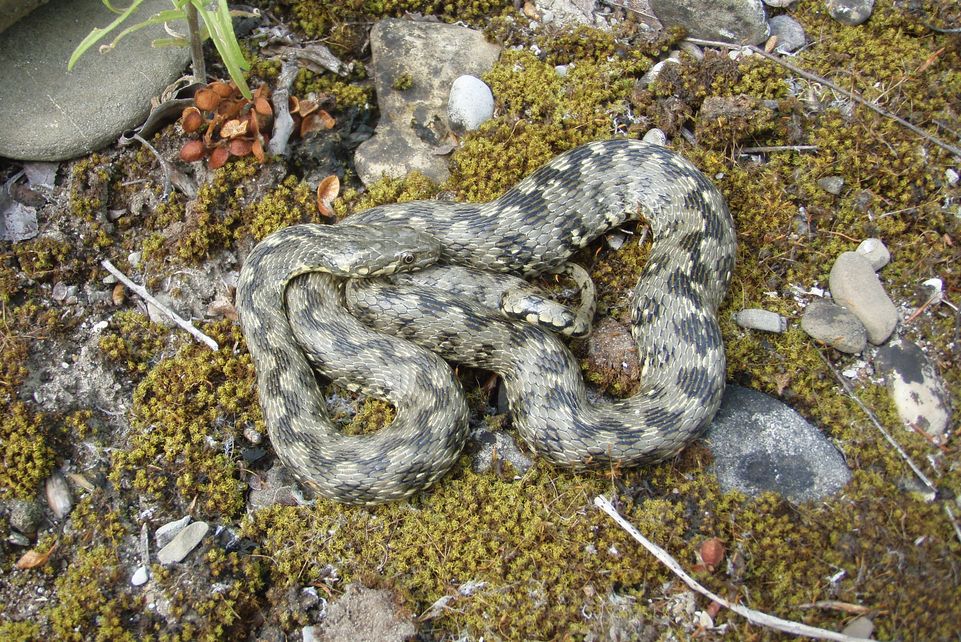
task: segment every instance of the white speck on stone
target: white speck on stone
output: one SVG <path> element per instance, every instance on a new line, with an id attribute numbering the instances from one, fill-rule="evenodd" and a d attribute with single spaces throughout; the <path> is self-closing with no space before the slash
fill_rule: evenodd
<path id="1" fill-rule="evenodd" d="M 875 271 L 879 270 L 889 263 L 891 256 L 889 251 L 881 240 L 876 238 L 869 238 L 862 241 L 855 251 L 865 257 L 871 264 Z"/>
<path id="2" fill-rule="evenodd" d="M 743 309 L 735 314 L 735 321 L 740 327 L 776 333 L 781 333 L 785 331 L 787 326 L 787 320 L 777 313 L 761 309 Z"/>
<path id="3" fill-rule="evenodd" d="M 165 546 L 157 553 L 157 558 L 159 562 L 166 565 L 182 561 L 201 541 L 210 528 L 206 522 L 198 521 L 190 524 L 184 528 Z"/>
<path id="4" fill-rule="evenodd" d="M 476 129 L 484 122 L 492 118 L 494 107 L 494 99 L 490 88 L 479 78 L 469 75 L 461 75 L 452 84 L 448 101 L 448 118 L 452 128 L 463 131 L 471 131 Z"/>

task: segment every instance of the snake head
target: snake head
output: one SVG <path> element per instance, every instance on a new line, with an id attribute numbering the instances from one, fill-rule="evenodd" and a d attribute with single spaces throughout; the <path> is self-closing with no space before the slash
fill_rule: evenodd
<path id="1" fill-rule="evenodd" d="M 343 232 L 355 242 L 350 243 L 350 250 L 339 254 L 336 260 L 338 269 L 345 275 L 356 277 L 372 277 L 383 276 L 400 272 L 410 272 L 423 269 L 437 262 L 440 257 L 442 246 L 433 236 L 406 226 L 398 225 L 389 226 L 372 224 L 359 225 L 342 224 L 335 227 Z"/>

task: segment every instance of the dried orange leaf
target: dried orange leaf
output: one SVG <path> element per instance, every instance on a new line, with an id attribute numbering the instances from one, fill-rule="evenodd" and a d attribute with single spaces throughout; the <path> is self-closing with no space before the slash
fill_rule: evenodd
<path id="1" fill-rule="evenodd" d="M 317 113 L 318 116 L 323 123 L 326 129 L 331 129 L 335 126 L 336 122 L 334 118 L 326 111 L 321 109 Z"/>
<path id="2" fill-rule="evenodd" d="M 320 107 L 316 102 L 309 100 L 305 99 L 299 101 L 297 113 L 299 113 L 303 116 L 306 116 L 316 111 Z"/>
<path id="3" fill-rule="evenodd" d="M 325 216 L 333 216 L 334 213 L 331 207 L 332 202 L 339 196 L 340 184 L 339 178 L 334 174 L 323 179 L 318 186 L 317 191 L 317 201 L 318 211 Z"/>
<path id="4" fill-rule="evenodd" d="M 203 117 L 199 109 L 193 106 L 188 106 L 183 110 L 181 118 L 181 124 L 184 131 L 188 133 L 192 133 L 198 130 L 202 125 L 204 121 Z"/>
<path id="5" fill-rule="evenodd" d="M 235 88 L 229 84 L 221 81 L 215 81 L 217 82 L 210 83 L 207 88 L 218 94 L 220 96 L 224 98 L 231 96 L 235 92 Z"/>
<path id="6" fill-rule="evenodd" d="M 230 154 L 227 148 L 221 146 L 214 149 L 208 161 L 208 167 L 211 169 L 217 169 L 223 166 L 229 158 Z"/>
<path id="7" fill-rule="evenodd" d="M 235 156 L 241 157 L 251 154 L 252 142 L 246 139 L 240 138 L 236 138 L 231 140 L 228 147 L 231 154 Z"/>
<path id="8" fill-rule="evenodd" d="M 194 102 L 197 108 L 203 111 L 212 111 L 216 109 L 221 102 L 222 97 L 215 91 L 208 88 L 205 88 L 198 90 L 194 97 Z"/>
<path id="9" fill-rule="evenodd" d="M 254 108 L 258 114 L 266 116 L 272 115 L 272 108 L 269 101 L 265 97 L 259 96 L 254 99 Z"/>
<path id="10" fill-rule="evenodd" d="M 45 553 L 38 553 L 36 550 L 32 549 L 23 554 L 16 563 L 16 567 L 23 570 L 35 568 L 41 566 L 47 562 L 57 547 L 56 543 Z"/>
<path id="11" fill-rule="evenodd" d="M 240 113 L 245 101 L 237 100 L 224 100 L 217 109 L 217 113 L 221 115 L 226 119 L 231 119 L 236 117 Z"/>
<path id="12" fill-rule="evenodd" d="M 204 155 L 204 146 L 202 142 L 198 140 L 192 140 L 184 144 L 180 151 L 180 158 L 186 162 L 193 162 L 201 159 Z"/>
<path id="13" fill-rule="evenodd" d="M 229 120 L 222 125 L 220 132 L 220 136 L 223 138 L 232 138 L 245 135 L 248 130 L 248 120 Z"/>
<path id="14" fill-rule="evenodd" d="M 255 157 L 259 162 L 263 163 L 265 159 L 264 148 L 259 138 L 253 142 L 252 147 L 252 152 Z"/>
<path id="15" fill-rule="evenodd" d="M 123 283 L 117 283 L 113 289 L 112 294 L 112 300 L 115 306 L 120 306 L 124 302 L 125 298 L 125 291 Z"/>

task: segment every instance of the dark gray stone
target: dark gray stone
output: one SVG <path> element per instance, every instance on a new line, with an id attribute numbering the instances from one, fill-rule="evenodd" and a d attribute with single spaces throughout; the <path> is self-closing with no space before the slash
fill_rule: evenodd
<path id="1" fill-rule="evenodd" d="M 865 349 L 867 342 L 867 335 L 864 326 L 856 316 L 846 309 L 832 302 L 816 299 L 806 307 L 800 323 L 801 327 L 809 336 L 838 350 L 850 354 L 858 354 Z"/>
<path id="2" fill-rule="evenodd" d="M 826 0 L 826 7 L 830 15 L 839 22 L 849 25 L 859 25 L 866 21 L 870 16 L 873 10 L 874 0 Z"/>
<path id="3" fill-rule="evenodd" d="M 780 52 L 792 52 L 804 46 L 807 42 L 804 30 L 800 23 L 792 17 L 786 14 L 782 14 L 771 18 L 768 23 L 770 29 L 771 35 L 777 38 L 775 47 L 775 51 Z"/>
<path id="4" fill-rule="evenodd" d="M 728 385 L 721 406 L 704 437 L 715 457 L 714 468 L 723 490 L 738 490 L 748 495 L 755 495 L 768 491 L 776 492 L 794 502 L 810 501 L 825 497 L 841 489 L 850 480 L 850 472 L 841 454 L 828 439 L 794 410 L 768 395 L 742 387 Z"/>
<path id="5" fill-rule="evenodd" d="M 161 25 L 129 34 L 110 53 L 100 54 L 96 45 L 86 52 L 71 72 L 66 69 L 70 54 L 91 29 L 108 25 L 116 17 L 98 0 L 53 0 L 9 28 L 0 39 L 0 86 L 4 87 L 0 113 L 0 155 L 15 159 L 53 161 L 70 159 L 101 148 L 115 141 L 123 131 L 139 125 L 149 112 L 151 97 L 156 96 L 183 72 L 190 58 L 185 48 L 151 48 L 150 41 L 166 35 Z M 128 27 L 171 5 L 165 0 L 147 0 L 131 18 Z"/>
<path id="6" fill-rule="evenodd" d="M 761 0 L 727 0 L 723 2 L 712 2 L 704 0 L 650 0 L 651 8 L 658 19 L 666 27 L 683 26 L 689 35 L 698 38 L 723 41 L 741 44 L 761 44 L 767 40 L 769 33 L 764 6 Z"/>

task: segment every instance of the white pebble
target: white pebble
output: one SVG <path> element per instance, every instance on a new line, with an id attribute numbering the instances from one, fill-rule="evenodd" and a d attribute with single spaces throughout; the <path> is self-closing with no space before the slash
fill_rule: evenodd
<path id="1" fill-rule="evenodd" d="M 665 133 L 658 128 L 652 128 L 645 133 L 642 141 L 660 146 L 666 146 L 667 142 L 667 137 Z"/>
<path id="2" fill-rule="evenodd" d="M 777 333 L 783 333 L 787 326 L 787 320 L 779 314 L 769 311 L 761 309 L 743 309 L 735 314 L 735 321 L 740 327 Z"/>
<path id="3" fill-rule="evenodd" d="M 448 116 L 450 124 L 454 129 L 465 131 L 473 130 L 492 117 L 494 108 L 494 99 L 490 88 L 481 80 L 475 76 L 463 75 L 455 79 L 451 87 L 448 103 Z"/>
<path id="4" fill-rule="evenodd" d="M 140 586 L 144 584 L 148 581 L 149 577 L 148 571 L 146 567 L 141 565 L 137 568 L 132 576 L 130 581 L 133 586 Z"/>

